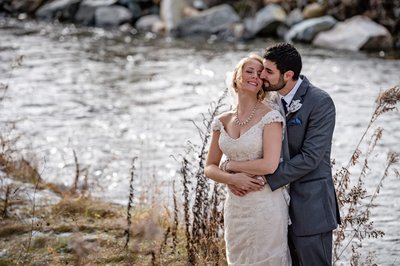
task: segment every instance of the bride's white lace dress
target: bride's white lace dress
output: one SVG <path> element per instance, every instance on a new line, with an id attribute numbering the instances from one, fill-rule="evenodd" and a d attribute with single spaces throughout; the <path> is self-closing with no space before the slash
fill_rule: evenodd
<path id="1" fill-rule="evenodd" d="M 247 265 L 284 266 L 291 265 L 290 253 L 287 242 L 288 212 L 288 206 L 283 189 L 277 189 L 273 193 L 267 184 L 261 191 L 252 192 L 242 197 L 236 196 L 229 191 L 227 195 L 224 207 L 224 223 L 227 259 L 229 265 Z M 277 109 L 269 112 L 256 124 L 238 138 L 234 139 L 229 136 L 220 120 L 217 117 L 213 122 L 213 130 L 220 130 L 219 146 L 227 158 L 231 160 L 242 161 L 258 159 L 262 157 L 262 142 L 263 129 L 266 124 L 274 122 L 283 122 L 284 119 Z"/>

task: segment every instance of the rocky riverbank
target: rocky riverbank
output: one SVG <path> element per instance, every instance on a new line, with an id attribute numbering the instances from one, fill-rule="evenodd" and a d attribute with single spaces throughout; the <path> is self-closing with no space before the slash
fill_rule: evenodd
<path id="1" fill-rule="evenodd" d="M 62 22 L 75 23 L 81 25 L 108 28 L 117 28 L 122 25 L 132 27 L 130 31 L 133 35 L 144 32 L 151 32 L 161 36 L 166 35 L 181 38 L 196 36 L 233 42 L 263 37 L 277 37 L 286 41 L 308 43 L 318 46 L 332 49 L 385 51 L 394 49 L 400 50 L 400 1 L 354 0 L 321 0 L 317 1 L 297 0 L 256 0 L 252 1 L 236 0 L 227 1 L 213 0 L 56 0 L 52 1 L 46 0 L 1 0 L 0 5 L 0 16 L 15 16 L 21 19 L 57 20 Z"/>

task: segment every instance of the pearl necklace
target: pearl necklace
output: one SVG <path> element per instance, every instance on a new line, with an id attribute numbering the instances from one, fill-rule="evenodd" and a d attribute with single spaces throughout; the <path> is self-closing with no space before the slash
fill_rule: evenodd
<path id="1" fill-rule="evenodd" d="M 248 124 L 251 121 L 255 114 L 256 108 L 258 103 L 257 101 L 251 113 L 247 118 L 245 121 L 241 122 L 239 119 L 238 111 L 238 107 L 236 108 L 235 117 L 234 121 L 236 125 L 240 126 L 244 126 Z"/>

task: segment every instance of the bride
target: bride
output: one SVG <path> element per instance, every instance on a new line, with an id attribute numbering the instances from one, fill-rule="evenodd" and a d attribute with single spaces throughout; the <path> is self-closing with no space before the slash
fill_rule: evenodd
<path id="1" fill-rule="evenodd" d="M 274 110 L 263 100 L 268 92 L 263 91 L 264 86 L 260 76 L 263 69 L 262 58 L 255 54 L 251 54 L 239 61 L 232 75 L 232 85 L 237 98 L 237 105 L 234 110 L 222 114 L 213 121 L 213 132 L 205 168 L 205 175 L 217 182 L 227 184 L 229 188 L 224 207 L 224 229 L 228 265 L 268 265 L 284 266 L 291 265 L 291 261 L 287 242 L 288 208 L 282 188 L 271 192 L 270 187 L 266 184 L 264 175 L 272 173 L 277 169 L 280 159 L 283 133 L 284 119 L 278 110 Z M 223 154 L 228 158 L 220 165 Z M 246 193 L 251 190 L 258 191 Z"/>

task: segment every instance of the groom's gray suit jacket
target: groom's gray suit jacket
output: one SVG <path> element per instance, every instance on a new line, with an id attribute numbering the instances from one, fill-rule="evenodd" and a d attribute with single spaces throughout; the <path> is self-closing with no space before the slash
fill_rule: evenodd
<path id="1" fill-rule="evenodd" d="M 302 82 L 292 101 L 299 100 L 302 104 L 301 108 L 293 113 L 288 113 L 286 119 L 287 137 L 284 142 L 284 160 L 273 174 L 266 176 L 268 183 L 273 190 L 290 183 L 290 194 L 291 198 L 289 211 L 294 234 L 298 236 L 312 235 L 330 231 L 336 228 L 340 218 L 332 176 L 332 171 L 330 163 L 331 145 L 335 122 L 335 106 L 330 96 L 324 91 L 312 85 L 306 77 L 302 76 Z M 288 147 L 289 157 L 285 145 Z"/>

